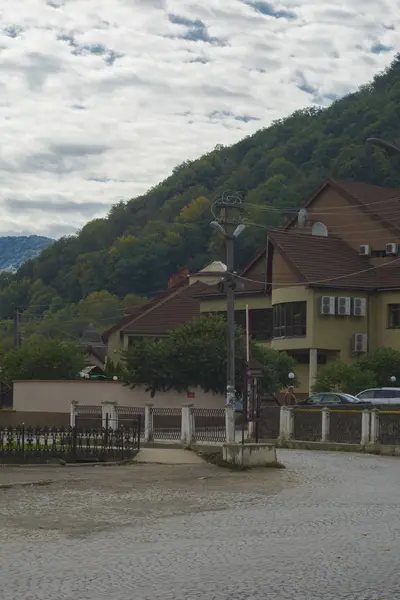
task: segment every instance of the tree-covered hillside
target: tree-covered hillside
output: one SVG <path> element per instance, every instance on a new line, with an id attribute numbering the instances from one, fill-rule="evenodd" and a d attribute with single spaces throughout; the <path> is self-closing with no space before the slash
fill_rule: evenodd
<path id="1" fill-rule="evenodd" d="M 53 244 L 54 240 L 46 237 L 34 235 L 28 236 L 4 236 L 0 237 L 0 271 L 16 272 L 25 262 L 37 256 L 46 248 Z"/>
<path id="2" fill-rule="evenodd" d="M 223 258 L 221 238 L 209 227 L 211 202 L 228 189 L 241 193 L 246 203 L 245 218 L 249 225 L 238 244 L 237 256 L 243 264 L 265 239 L 265 227 L 274 226 L 284 218 L 284 208 L 297 206 L 329 176 L 391 186 L 400 186 L 400 161 L 372 147 L 365 147 L 366 138 L 376 136 L 395 141 L 400 133 L 400 54 L 387 70 L 357 92 L 335 102 L 327 109 L 312 108 L 299 111 L 230 147 L 219 146 L 198 160 L 186 162 L 175 168 L 171 176 L 144 195 L 113 206 L 107 218 L 90 221 L 77 235 L 60 239 L 35 259 L 25 263 L 14 277 L 3 277 L 0 281 L 0 319 L 10 319 L 13 303 L 26 308 L 37 318 L 48 317 L 72 302 L 75 306 L 91 293 L 104 290 L 121 299 L 128 294 L 147 295 L 166 288 L 169 276 L 184 266 L 196 271 L 215 258 Z M 283 212 L 265 210 L 269 205 Z"/>

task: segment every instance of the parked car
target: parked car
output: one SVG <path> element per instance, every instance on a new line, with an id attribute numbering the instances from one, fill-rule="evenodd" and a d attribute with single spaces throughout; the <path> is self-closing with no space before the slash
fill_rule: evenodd
<path id="1" fill-rule="evenodd" d="M 318 405 L 324 405 L 328 406 L 335 405 L 344 405 L 366 403 L 364 400 L 360 400 L 355 396 L 349 394 L 332 392 L 328 392 L 326 393 L 320 393 L 314 394 L 309 397 L 305 400 L 299 403 L 299 405 L 307 406 Z"/>
<path id="2" fill-rule="evenodd" d="M 361 392 L 357 395 L 358 400 L 362 402 L 367 402 L 371 404 L 400 404 L 400 388 L 388 387 L 381 388 L 373 388 L 365 390 Z"/>

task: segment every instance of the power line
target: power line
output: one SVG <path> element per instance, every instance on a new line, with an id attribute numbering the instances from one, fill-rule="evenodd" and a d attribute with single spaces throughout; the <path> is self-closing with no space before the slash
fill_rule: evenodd
<path id="1" fill-rule="evenodd" d="M 312 281 L 308 281 L 297 283 L 287 283 L 279 282 L 279 286 L 302 286 L 311 284 L 316 285 L 335 281 L 340 280 L 369 272 L 398 263 L 400 262 L 400 257 L 397 258 L 382 264 L 364 269 L 356 271 L 342 275 L 330 278 L 316 280 Z M 274 282 L 269 282 L 257 280 L 236 275 L 237 278 L 241 280 L 246 281 L 253 283 L 269 285 L 274 285 Z"/>

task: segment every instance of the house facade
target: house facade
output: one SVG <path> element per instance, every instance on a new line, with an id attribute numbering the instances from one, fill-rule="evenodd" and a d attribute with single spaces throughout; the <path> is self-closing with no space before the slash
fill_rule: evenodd
<path id="1" fill-rule="evenodd" d="M 304 228 L 297 228 L 297 218 L 281 229 L 270 233 L 267 244 L 241 274 L 242 289 L 236 292 L 236 322 L 242 325 L 247 304 L 249 310 L 251 335 L 260 342 L 278 350 L 286 351 L 297 360 L 298 393 L 307 394 L 312 388 L 319 367 L 339 359 L 349 363 L 359 356 L 380 346 L 400 348 L 400 191 L 354 182 L 328 180 L 305 204 L 308 215 Z M 224 297 L 215 287 L 201 292 L 200 309 L 201 313 L 225 311 Z"/>

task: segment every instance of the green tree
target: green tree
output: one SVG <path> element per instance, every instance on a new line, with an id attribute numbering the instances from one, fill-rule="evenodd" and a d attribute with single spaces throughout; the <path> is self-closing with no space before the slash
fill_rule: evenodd
<path id="1" fill-rule="evenodd" d="M 377 385 L 375 373 L 371 370 L 364 368 L 359 364 L 347 364 L 340 361 L 336 361 L 323 367 L 318 370 L 315 384 L 313 387 L 313 392 L 317 392 L 338 391 L 355 395 L 363 390 Z"/>
<path id="2" fill-rule="evenodd" d="M 385 347 L 381 347 L 373 352 L 361 357 L 358 363 L 359 367 L 364 371 L 368 371 L 374 373 L 375 379 L 375 383 L 377 387 L 386 387 L 391 385 L 390 380 L 392 376 L 396 377 L 397 383 L 398 385 L 400 382 L 400 351 Z M 374 387 L 372 386 L 364 386 L 367 387 Z"/>
<path id="3" fill-rule="evenodd" d="M 198 387 L 207 392 L 224 393 L 226 384 L 226 320 L 219 316 L 202 316 L 192 320 L 173 331 L 168 337 L 155 341 L 144 341 L 133 345 L 124 355 L 125 371 L 124 379 L 125 383 L 132 386 L 143 385 L 154 395 L 157 391 L 172 389 L 183 391 Z M 261 364 L 263 368 L 262 387 L 272 394 L 286 385 L 288 372 L 295 370 L 295 361 L 285 353 L 263 348 L 253 342 L 251 348 L 252 354 Z M 237 328 L 235 332 L 236 340 L 236 374 L 237 390 L 243 389 L 243 384 L 245 357 L 245 339 L 243 330 Z"/>
<path id="4" fill-rule="evenodd" d="M 44 340 L 39 343 L 37 339 L 35 343 L 29 343 L 25 344 L 19 349 L 13 349 L 3 354 L 0 359 L 1 372 L 0 373 L 2 383 L 6 386 L 10 388 L 14 380 L 25 380 L 42 379 L 46 380 L 71 379 L 76 379 L 84 366 L 84 357 L 81 347 L 75 343 L 58 340 Z"/>

